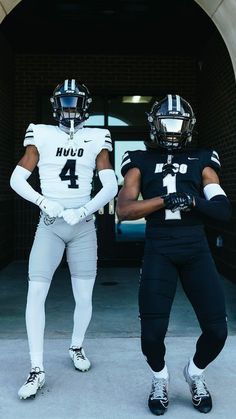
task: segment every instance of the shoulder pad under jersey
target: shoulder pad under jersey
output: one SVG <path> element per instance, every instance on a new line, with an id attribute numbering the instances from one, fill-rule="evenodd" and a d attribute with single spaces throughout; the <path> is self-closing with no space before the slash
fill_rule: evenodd
<path id="1" fill-rule="evenodd" d="M 24 147 L 27 147 L 29 145 L 36 145 L 35 142 L 34 133 L 34 129 L 35 125 L 36 124 L 30 123 L 26 130 L 25 135 L 23 142 Z"/>
<path id="2" fill-rule="evenodd" d="M 220 172 L 221 166 L 219 157 L 218 153 L 214 150 L 209 148 L 210 149 L 203 149 L 200 151 L 201 159 L 203 165 L 203 169 L 205 167 L 209 167 L 213 168 L 218 174 Z"/>
<path id="3" fill-rule="evenodd" d="M 98 147 L 98 154 L 102 149 L 106 149 L 111 152 L 113 150 L 112 143 L 111 135 L 109 129 L 97 128 L 84 127 L 83 129 L 86 134 L 88 135 L 88 139 L 93 141 L 97 143 Z"/>
<path id="4" fill-rule="evenodd" d="M 134 151 L 126 151 L 123 156 L 122 158 L 121 169 L 121 173 L 123 177 L 125 176 L 129 169 L 136 167 L 139 168 L 141 167 L 142 156 L 143 156 L 144 151 L 138 150 Z"/>

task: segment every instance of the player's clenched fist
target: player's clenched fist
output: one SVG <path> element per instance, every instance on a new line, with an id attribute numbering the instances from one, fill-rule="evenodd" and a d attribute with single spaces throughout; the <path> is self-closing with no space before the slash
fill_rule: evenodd
<path id="1" fill-rule="evenodd" d="M 60 215 L 64 209 L 62 205 L 54 201 L 48 200 L 47 198 L 43 197 L 41 198 L 36 203 L 42 211 L 46 213 L 49 217 L 56 217 L 60 216 Z"/>
<path id="2" fill-rule="evenodd" d="M 80 207 L 79 209 L 68 209 L 63 211 L 61 215 L 64 219 L 69 225 L 74 225 L 82 221 L 88 214 L 88 210 L 84 207 Z"/>
<path id="3" fill-rule="evenodd" d="M 194 197 L 191 195 L 184 192 L 175 192 L 166 195 L 162 197 L 164 201 L 165 207 L 166 209 L 170 209 L 173 212 L 181 210 L 182 211 L 187 211 L 191 210 L 194 206 Z"/>

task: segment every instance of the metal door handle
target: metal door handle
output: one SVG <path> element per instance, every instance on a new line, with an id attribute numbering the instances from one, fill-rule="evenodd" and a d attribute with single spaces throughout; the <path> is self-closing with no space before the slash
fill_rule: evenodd
<path id="1" fill-rule="evenodd" d="M 109 203 L 109 214 L 112 215 L 114 214 L 114 199 L 112 199 Z"/>
<path id="2" fill-rule="evenodd" d="M 108 207 L 108 211 L 109 215 L 113 215 L 115 211 L 114 206 L 114 199 L 113 199 L 109 202 Z M 104 215 L 104 207 L 103 207 L 99 209 L 98 212 L 99 215 Z"/>

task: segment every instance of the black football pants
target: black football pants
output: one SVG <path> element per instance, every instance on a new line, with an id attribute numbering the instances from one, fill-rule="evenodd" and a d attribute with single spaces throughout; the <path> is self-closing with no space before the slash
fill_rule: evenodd
<path id="1" fill-rule="evenodd" d="M 165 364 L 164 358 L 166 350 L 164 342 L 168 326 L 170 313 L 176 289 L 178 277 L 181 282 L 184 290 L 197 316 L 202 333 L 197 342 L 194 362 L 198 368 L 203 369 L 218 356 L 224 345 L 227 335 L 226 311 L 223 291 L 219 276 L 209 249 L 205 236 L 202 236 L 201 240 L 197 239 L 195 244 L 191 237 L 191 243 L 180 243 L 174 238 L 168 246 L 168 239 L 146 239 L 144 258 L 139 291 L 139 309 L 141 324 L 141 341 L 142 351 L 153 371 L 161 371 Z"/>

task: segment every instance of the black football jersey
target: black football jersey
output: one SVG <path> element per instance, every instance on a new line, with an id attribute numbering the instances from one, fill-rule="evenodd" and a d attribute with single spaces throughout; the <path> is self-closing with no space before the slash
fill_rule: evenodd
<path id="1" fill-rule="evenodd" d="M 124 177 L 128 170 L 135 167 L 139 169 L 141 173 L 141 193 L 144 200 L 174 192 L 185 192 L 195 196 L 203 197 L 202 172 L 205 167 L 211 167 L 218 173 L 220 169 L 220 163 L 218 153 L 212 149 L 184 150 L 178 150 L 171 152 L 164 149 L 148 149 L 144 151 L 139 150 L 133 151 L 127 151 L 123 156 L 121 167 L 121 172 Z M 192 225 L 203 224 L 203 218 L 199 212 L 195 209 L 186 212 L 180 211 L 173 212 L 163 208 L 147 216 L 146 220 L 158 225 Z"/>

